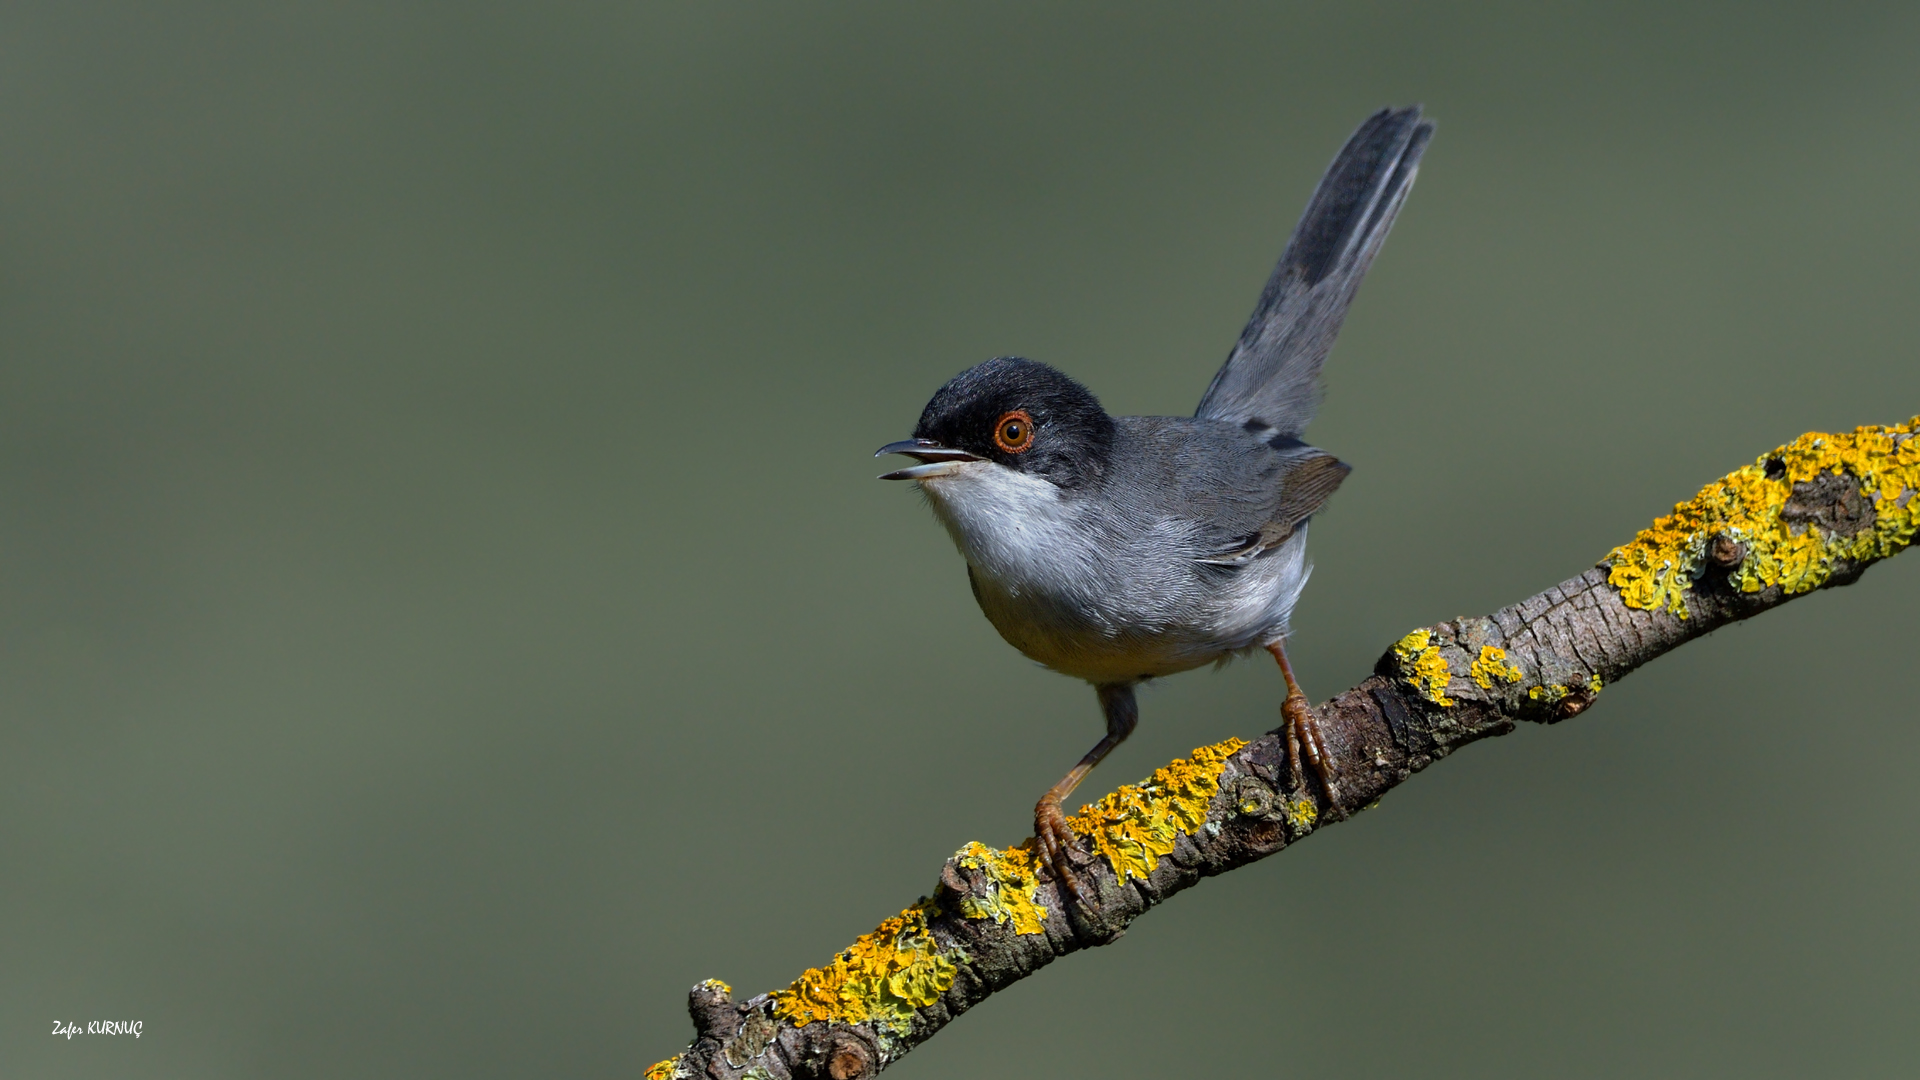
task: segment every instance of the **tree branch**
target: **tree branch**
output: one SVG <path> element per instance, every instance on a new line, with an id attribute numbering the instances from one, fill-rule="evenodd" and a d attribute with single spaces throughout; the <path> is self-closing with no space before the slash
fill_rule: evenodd
<path id="1" fill-rule="evenodd" d="M 1372 677 L 1319 707 L 1320 723 L 1338 777 L 1338 803 L 1287 788 L 1284 745 L 1276 733 L 1204 747 L 1083 809 L 1071 822 L 1097 855 L 1082 874 L 1088 907 L 1077 909 L 1037 874 L 1030 841 L 1002 851 L 971 843 L 943 865 L 936 890 L 783 990 L 735 1003 L 726 984 L 709 979 L 689 994 L 696 1038 L 686 1051 L 647 1070 L 647 1080 L 873 1076 L 987 996 L 1071 952 L 1113 941 L 1138 915 L 1203 879 L 1272 855 L 1325 824 L 1344 819 L 1459 746 L 1512 731 L 1520 720 L 1553 723 L 1584 711 L 1608 684 L 1697 636 L 1758 614 L 1816 589 L 1851 584 L 1872 564 L 1909 546 L 1920 524 L 1920 416 L 1902 425 L 1803 436 L 1706 487 L 1585 573 L 1487 617 L 1464 617 L 1411 632 L 1383 654 Z"/>

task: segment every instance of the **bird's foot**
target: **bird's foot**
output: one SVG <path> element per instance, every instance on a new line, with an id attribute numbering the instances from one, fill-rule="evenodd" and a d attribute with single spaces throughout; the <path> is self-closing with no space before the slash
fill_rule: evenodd
<path id="1" fill-rule="evenodd" d="M 1288 694 L 1281 707 L 1289 775 L 1295 790 L 1306 793 L 1308 782 L 1305 773 L 1311 772 L 1326 797 L 1330 810 L 1340 805 L 1333 777 L 1333 758 L 1326 748 L 1320 732 L 1317 717 L 1305 696 L 1296 690 Z"/>
<path id="2" fill-rule="evenodd" d="M 1050 793 L 1035 806 L 1035 836 L 1041 863 L 1053 877 L 1063 895 L 1077 906 L 1086 907 L 1075 865 L 1076 861 L 1086 861 L 1086 856 L 1079 851 L 1077 834 L 1068 823 L 1059 798 Z"/>

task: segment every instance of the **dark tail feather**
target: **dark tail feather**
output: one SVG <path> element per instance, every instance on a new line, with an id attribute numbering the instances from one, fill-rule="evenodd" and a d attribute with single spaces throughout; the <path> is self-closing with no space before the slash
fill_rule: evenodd
<path id="1" fill-rule="evenodd" d="M 1415 107 L 1379 111 L 1360 126 L 1323 176 L 1236 346 L 1206 392 L 1196 413 L 1198 417 L 1234 421 L 1267 434 L 1298 437 L 1311 419 L 1319 402 L 1319 374 L 1360 282 L 1385 239 L 1414 180 L 1420 158 L 1435 128 Z"/>

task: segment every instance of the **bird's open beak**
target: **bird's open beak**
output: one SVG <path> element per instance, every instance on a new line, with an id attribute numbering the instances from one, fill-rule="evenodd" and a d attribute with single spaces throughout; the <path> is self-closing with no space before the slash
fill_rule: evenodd
<path id="1" fill-rule="evenodd" d="M 910 439 L 887 444 L 875 452 L 875 457 L 891 454 L 903 454 L 919 459 L 923 464 L 884 474 L 877 478 L 885 480 L 922 480 L 951 475 L 964 463 L 983 460 L 974 455 L 944 446 L 936 441 L 924 439 Z"/>

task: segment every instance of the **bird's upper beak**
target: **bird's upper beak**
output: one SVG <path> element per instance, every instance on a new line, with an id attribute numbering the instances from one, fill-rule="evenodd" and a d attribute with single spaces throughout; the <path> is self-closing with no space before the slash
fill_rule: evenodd
<path id="1" fill-rule="evenodd" d="M 922 464 L 881 475 L 880 480 L 923 480 L 954 474 L 963 463 L 983 460 L 976 456 L 960 450 L 949 448 L 934 440 L 922 439 L 910 439 L 887 444 L 875 452 L 875 457 L 891 454 L 903 454 L 919 459 Z"/>

